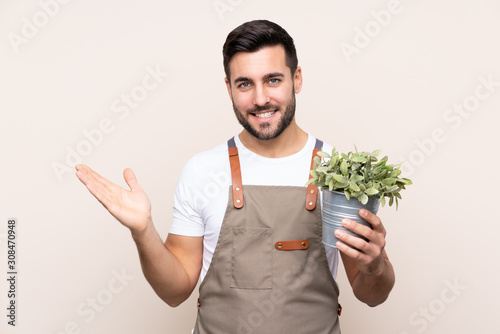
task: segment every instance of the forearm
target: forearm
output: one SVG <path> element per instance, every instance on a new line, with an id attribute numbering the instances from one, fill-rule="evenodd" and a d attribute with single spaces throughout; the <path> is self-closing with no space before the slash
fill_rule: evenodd
<path id="1" fill-rule="evenodd" d="M 190 282 L 189 276 L 179 260 L 170 252 L 161 239 L 151 220 L 146 229 L 140 233 L 131 233 L 136 244 L 138 251 L 142 269 L 145 277 L 158 296 L 170 306 L 175 307 L 179 305 L 188 298 L 192 291 L 195 284 Z"/>
<path id="2" fill-rule="evenodd" d="M 367 274 L 360 272 L 358 274 L 352 282 L 352 288 L 356 297 L 361 301 L 372 307 L 376 306 L 384 302 L 388 298 L 389 294 L 393 287 L 395 282 L 395 274 L 392 265 L 387 257 L 384 257 L 384 260 L 379 271 L 372 274 Z"/>

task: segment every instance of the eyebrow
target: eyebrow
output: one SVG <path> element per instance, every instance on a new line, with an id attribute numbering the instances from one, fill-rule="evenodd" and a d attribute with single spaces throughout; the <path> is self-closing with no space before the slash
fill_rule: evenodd
<path id="1" fill-rule="evenodd" d="M 270 73 L 264 76 L 264 79 L 268 79 L 278 77 L 284 77 L 284 74 L 279 72 L 273 72 L 275 73 Z"/>
<path id="2" fill-rule="evenodd" d="M 239 77 L 234 80 L 234 84 L 236 84 L 240 82 L 252 81 L 247 77 L 240 77 L 242 76 Z"/>
<path id="3" fill-rule="evenodd" d="M 277 77 L 284 77 L 284 74 L 279 72 L 272 72 L 274 73 L 269 73 L 264 76 L 264 80 Z M 234 84 L 241 82 L 253 81 L 250 78 L 241 76 L 239 77 L 238 77 L 234 80 Z"/>

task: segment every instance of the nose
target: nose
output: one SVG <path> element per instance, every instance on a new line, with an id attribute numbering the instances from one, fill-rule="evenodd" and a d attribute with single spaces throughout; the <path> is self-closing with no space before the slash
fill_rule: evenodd
<path id="1" fill-rule="evenodd" d="M 270 102 L 270 97 L 265 87 L 261 85 L 256 85 L 254 91 L 253 103 L 258 106 L 262 106 Z"/>

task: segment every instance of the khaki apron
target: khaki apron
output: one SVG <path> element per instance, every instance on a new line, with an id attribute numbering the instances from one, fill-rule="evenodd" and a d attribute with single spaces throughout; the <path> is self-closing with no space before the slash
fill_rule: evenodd
<path id="1" fill-rule="evenodd" d="M 315 209 L 318 196 L 318 187 L 245 185 L 243 190 L 237 149 L 233 138 L 228 141 L 232 178 L 228 205 L 221 228 L 217 245 L 208 271 L 199 289 L 198 314 L 194 334 L 281 334 L 285 333 L 312 334 L 340 334 L 338 315 L 338 289 L 329 269 L 322 240 L 321 209 Z M 322 142 L 317 140 L 313 158 L 322 146 Z"/>

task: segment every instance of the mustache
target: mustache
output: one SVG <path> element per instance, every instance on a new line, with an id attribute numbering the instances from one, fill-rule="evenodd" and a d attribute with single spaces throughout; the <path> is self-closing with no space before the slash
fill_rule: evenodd
<path id="1" fill-rule="evenodd" d="M 280 109 L 279 106 L 278 106 L 268 103 L 263 106 L 257 106 L 251 109 L 249 109 L 248 108 L 247 113 L 255 113 L 263 111 L 274 110 L 278 110 Z"/>

